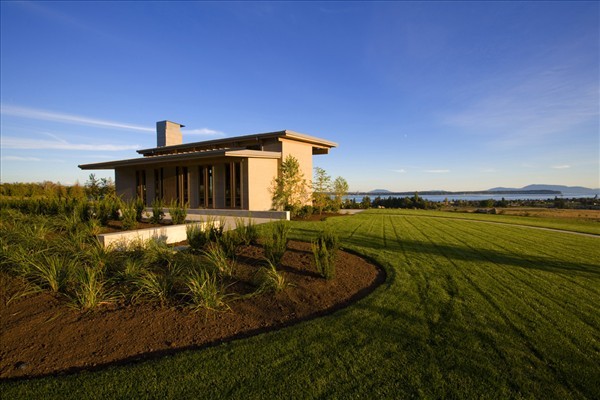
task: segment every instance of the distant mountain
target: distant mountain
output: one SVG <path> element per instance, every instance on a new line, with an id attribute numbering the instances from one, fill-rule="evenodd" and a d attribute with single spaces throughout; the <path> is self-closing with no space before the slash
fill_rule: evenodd
<path id="1" fill-rule="evenodd" d="M 595 189 L 578 186 L 552 185 L 538 184 L 534 184 L 519 188 L 512 188 L 498 187 L 487 190 L 492 191 L 514 191 L 523 190 L 527 191 L 536 190 L 545 190 L 560 191 L 564 195 L 600 195 L 600 188 Z"/>
<path id="2" fill-rule="evenodd" d="M 391 191 L 384 189 L 374 189 L 376 190 L 372 190 L 367 193 L 392 193 Z"/>

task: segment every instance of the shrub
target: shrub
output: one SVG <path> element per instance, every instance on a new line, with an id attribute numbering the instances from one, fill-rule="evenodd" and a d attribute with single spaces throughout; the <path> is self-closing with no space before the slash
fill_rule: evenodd
<path id="1" fill-rule="evenodd" d="M 326 279 L 332 279 L 335 274 L 335 260 L 339 246 L 339 240 L 336 234 L 328 228 L 325 228 L 312 243 L 312 251 L 314 256 L 317 272 Z"/>
<path id="2" fill-rule="evenodd" d="M 304 218 L 309 218 L 314 212 L 314 211 L 313 207 L 309 205 L 306 205 L 301 208 L 298 211 L 296 215 L 299 218 L 306 219 Z"/>
<path id="3" fill-rule="evenodd" d="M 73 212 L 81 221 L 87 221 L 91 218 L 91 214 L 92 212 L 90 203 L 86 200 L 79 200 L 74 203 Z"/>
<path id="4" fill-rule="evenodd" d="M 259 269 L 254 279 L 257 286 L 257 292 L 261 293 L 266 292 L 276 292 L 280 291 L 284 289 L 289 285 L 283 274 L 277 270 L 275 265 L 270 260 L 266 260 L 267 262 L 267 266 L 264 266 Z"/>
<path id="5" fill-rule="evenodd" d="M 122 230 L 128 230 L 134 229 L 138 226 L 137 211 L 137 206 L 135 201 L 130 202 L 122 204 L 121 212 Z"/>
<path id="6" fill-rule="evenodd" d="M 187 216 L 187 204 L 181 205 L 178 201 L 173 201 L 169 207 L 169 213 L 171 217 L 172 224 L 176 225 L 177 224 L 183 224 Z"/>
<path id="7" fill-rule="evenodd" d="M 165 215 L 163 209 L 164 205 L 161 199 L 155 199 L 152 203 L 152 215 L 150 218 L 150 222 L 156 224 L 157 224 L 161 223 Z"/>
<path id="8" fill-rule="evenodd" d="M 119 210 L 121 206 L 122 201 L 116 197 L 108 196 L 101 199 L 95 201 L 93 208 L 93 215 L 100 220 L 102 225 L 107 225 L 109 220 L 119 220 Z"/>
<path id="9" fill-rule="evenodd" d="M 143 213 L 145 208 L 144 201 L 142 198 L 138 197 L 133 201 L 133 206 L 135 210 L 135 217 L 137 222 L 142 222 Z"/>
<path id="10" fill-rule="evenodd" d="M 269 262 L 278 266 L 287 248 L 288 238 L 288 234 L 290 229 L 289 222 L 282 220 L 273 224 L 264 241 L 265 256 Z"/>
<path id="11" fill-rule="evenodd" d="M 217 222 L 213 219 L 209 219 L 208 218 L 207 223 L 210 228 L 210 237 L 211 241 L 218 241 L 223 234 L 225 226 L 225 220 L 224 218 L 220 218 Z"/>

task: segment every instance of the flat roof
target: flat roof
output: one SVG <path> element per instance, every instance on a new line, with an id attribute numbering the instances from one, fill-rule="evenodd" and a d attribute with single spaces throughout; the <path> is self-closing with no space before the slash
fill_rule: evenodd
<path id="1" fill-rule="evenodd" d="M 149 155 L 160 153 L 167 153 L 173 151 L 183 150 L 197 148 L 226 147 L 229 145 L 232 147 L 239 147 L 239 142 L 255 142 L 259 143 L 261 140 L 273 138 L 288 138 L 299 141 L 312 144 L 320 148 L 327 148 L 338 147 L 337 143 L 320 138 L 288 130 L 279 131 L 224 138 L 183 144 L 151 148 L 147 149 L 137 150 L 138 154 Z"/>

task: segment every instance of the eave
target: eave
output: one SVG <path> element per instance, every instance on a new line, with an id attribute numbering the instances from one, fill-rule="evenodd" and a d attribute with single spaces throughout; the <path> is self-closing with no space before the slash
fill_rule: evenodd
<path id="1" fill-rule="evenodd" d="M 78 165 L 79 168 L 85 170 L 91 170 L 114 169 L 123 167 L 138 166 L 159 165 L 174 162 L 207 159 L 211 158 L 224 157 L 264 158 L 277 159 L 281 157 L 281 152 L 275 152 L 251 150 L 239 149 L 230 149 L 187 153 L 166 155 L 119 160 L 97 163 Z"/>

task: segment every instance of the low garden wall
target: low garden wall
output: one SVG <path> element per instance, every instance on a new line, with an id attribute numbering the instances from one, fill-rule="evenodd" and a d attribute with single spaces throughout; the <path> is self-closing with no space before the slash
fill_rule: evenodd
<path id="1" fill-rule="evenodd" d="M 97 235 L 98 240 L 104 247 L 108 247 L 114 245 L 128 244 L 133 242 L 146 241 L 151 239 L 163 241 L 167 243 L 176 243 L 187 240 L 186 226 L 193 224 L 200 226 L 203 230 L 206 226 L 208 222 L 198 222 L 185 224 L 171 225 L 161 227 L 141 229 L 129 231 L 117 232 L 102 234 Z M 218 227 L 221 223 L 217 220 L 211 222 L 211 225 Z"/>

